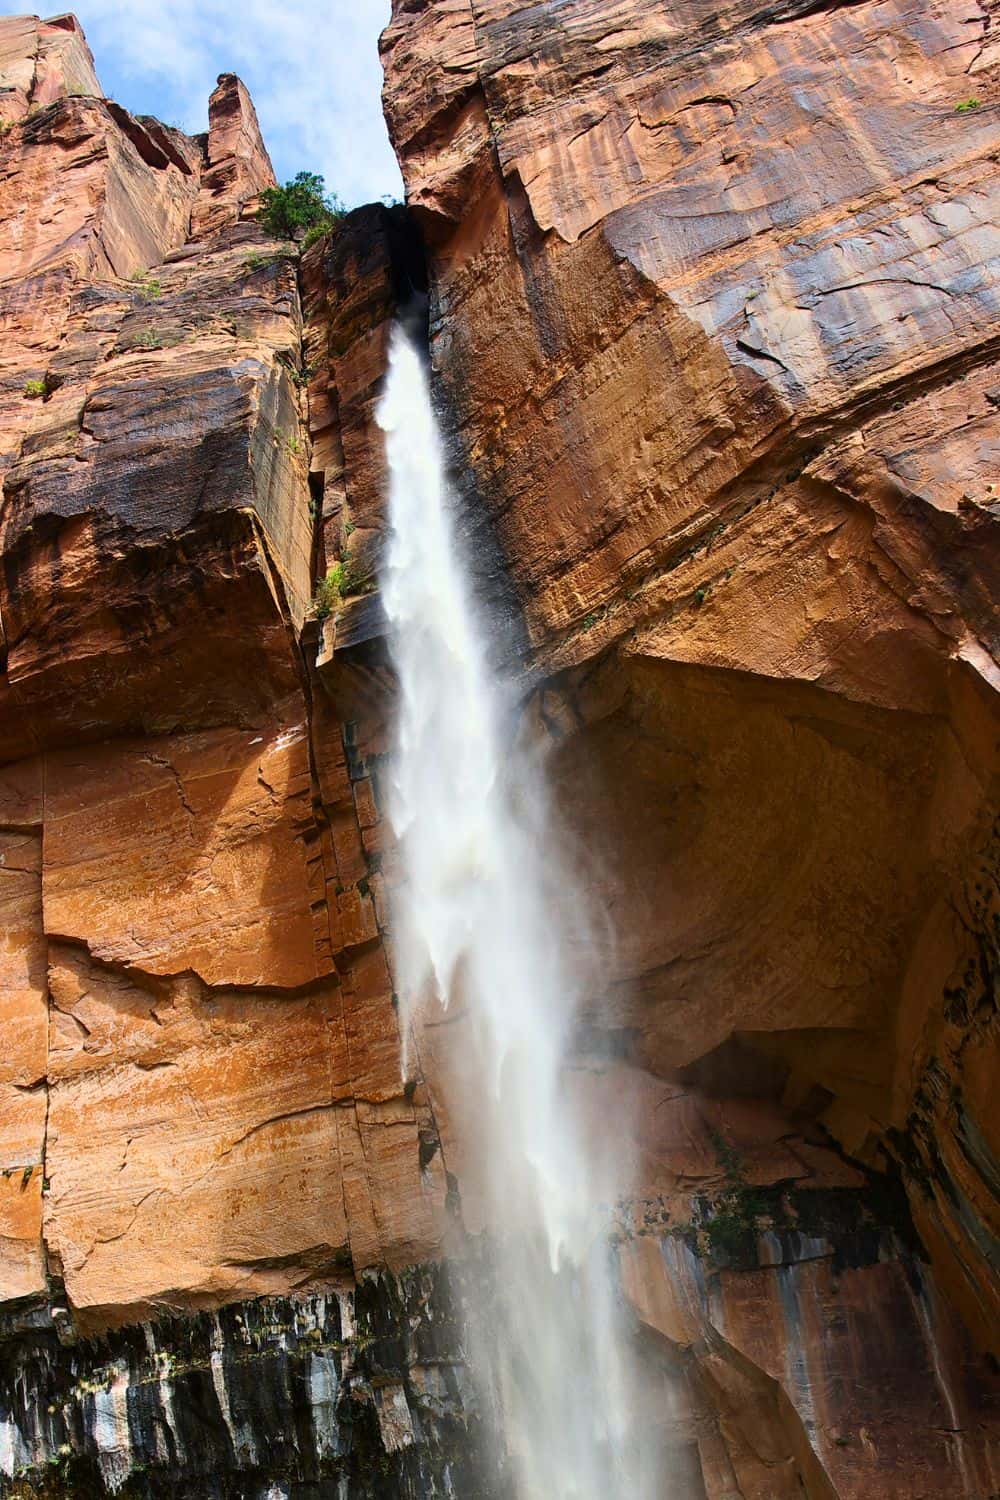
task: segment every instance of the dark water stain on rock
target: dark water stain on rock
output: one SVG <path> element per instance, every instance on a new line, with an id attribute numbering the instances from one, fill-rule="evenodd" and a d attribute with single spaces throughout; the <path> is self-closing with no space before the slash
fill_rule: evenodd
<path id="1" fill-rule="evenodd" d="M 445 1268 L 378 1276 L 353 1291 L 261 1300 L 189 1317 L 167 1317 L 66 1346 L 51 1327 L 26 1329 L 6 1342 L 0 1367 L 0 1458 L 5 1474 L 0 1493 L 12 1497 L 89 1497 L 115 1493 L 136 1500 L 236 1500 L 307 1500 L 460 1495 L 471 1498 L 493 1494 L 475 1468 L 479 1419 L 462 1354 Z"/>

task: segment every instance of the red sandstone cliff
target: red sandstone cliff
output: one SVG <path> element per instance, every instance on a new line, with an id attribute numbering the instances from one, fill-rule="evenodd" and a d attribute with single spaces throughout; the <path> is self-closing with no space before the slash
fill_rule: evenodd
<path id="1" fill-rule="evenodd" d="M 426 1210 L 439 1185 L 418 1167 L 418 1120 L 398 1077 L 389 983 L 379 947 L 363 839 L 371 820 L 369 782 L 350 774 L 337 728 L 313 696 L 296 638 L 312 592 L 313 534 L 301 374 L 301 319 L 294 247 L 270 242 L 253 221 L 254 196 L 273 179 L 247 92 L 234 76 L 220 78 L 204 146 L 102 99 L 75 23 L 0 22 L 13 90 L 1 97 L 10 122 L 0 143 L 2 513 L 0 599 L 5 662 L 0 687 L 2 964 L 2 1293 L 13 1299 L 44 1293 L 46 1272 L 62 1275 L 74 1317 L 90 1326 L 132 1319 L 152 1309 L 271 1290 L 424 1256 L 435 1246 Z"/>
<path id="2" fill-rule="evenodd" d="M 388 116 L 428 255 L 432 350 L 475 512 L 488 517 L 521 606 L 539 682 L 530 711 L 553 745 L 557 785 L 617 937 L 580 1033 L 596 1111 L 638 1098 L 643 1187 L 621 1256 L 656 1381 L 677 1392 L 664 1422 L 708 1497 L 980 1497 L 993 1493 L 987 1369 L 968 1337 L 996 1346 L 996 1050 L 996 730 L 994 477 L 1000 385 L 996 362 L 995 72 L 987 6 L 690 4 L 654 14 L 628 0 L 405 0 L 384 37 Z M 350 1287 L 362 1272 L 431 1260 L 469 1177 L 434 1088 L 461 1036 L 423 1038 L 426 1075 L 404 1088 L 384 933 L 392 851 L 377 810 L 392 688 L 378 645 L 382 458 L 372 421 L 391 318 L 423 267 L 403 210 L 363 209 L 300 259 L 256 225 L 255 196 L 273 179 L 248 95 L 231 74 L 220 79 L 203 142 L 105 101 L 74 21 L 0 20 L 0 474 L 0 911 L 0 1311 L 20 1330 L 53 1305 L 64 1336 L 259 1296 Z M 335 556 L 350 561 L 354 594 L 322 628 L 307 619 L 314 582 Z M 910 1211 L 881 1173 L 900 1169 Z"/>
<path id="3" fill-rule="evenodd" d="M 384 39 L 387 112 L 413 205 L 431 246 L 433 347 L 480 497 L 490 509 L 524 607 L 536 660 L 555 677 L 539 705 L 563 745 L 564 780 L 582 830 L 611 844 L 618 865 L 604 892 L 624 939 L 609 974 L 613 1022 L 634 1034 L 638 1057 L 657 1072 L 700 1059 L 735 1033 L 785 1071 L 788 1098 L 821 1093 L 820 1117 L 846 1151 L 872 1162 L 888 1149 L 902 1164 L 916 1221 L 952 1294 L 981 1335 L 995 1333 L 996 1114 L 990 1082 L 996 1042 L 996 593 L 1000 369 L 997 364 L 996 46 L 990 5 L 885 3 L 741 5 L 522 4 L 517 0 L 400 3 Z"/>

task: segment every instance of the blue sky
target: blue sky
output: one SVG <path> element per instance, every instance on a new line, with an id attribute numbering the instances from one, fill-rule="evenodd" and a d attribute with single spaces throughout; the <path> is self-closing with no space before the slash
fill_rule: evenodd
<path id="1" fill-rule="evenodd" d="M 68 0 L 85 29 L 105 93 L 136 113 L 150 113 L 193 134 L 207 127 L 207 100 L 220 71 L 237 72 L 250 89 L 278 178 L 281 182 L 303 169 L 317 171 L 349 207 L 387 195 L 402 197 L 402 184 L 382 118 L 380 100 L 382 76 L 377 47 L 378 35 L 390 17 L 389 0 L 219 0 Z"/>

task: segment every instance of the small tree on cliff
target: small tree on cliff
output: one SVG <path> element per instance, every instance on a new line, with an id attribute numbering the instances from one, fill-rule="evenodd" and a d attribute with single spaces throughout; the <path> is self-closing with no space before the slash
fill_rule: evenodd
<path id="1" fill-rule="evenodd" d="M 305 245 L 311 243 L 335 224 L 346 210 L 336 195 L 326 194 L 323 176 L 303 170 L 283 186 L 264 190 L 261 195 L 261 223 L 275 238 L 296 239 L 302 238 Z"/>

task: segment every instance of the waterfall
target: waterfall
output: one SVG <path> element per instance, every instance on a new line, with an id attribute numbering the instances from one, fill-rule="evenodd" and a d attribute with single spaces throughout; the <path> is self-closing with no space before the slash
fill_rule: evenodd
<path id="1" fill-rule="evenodd" d="M 491 1286 L 488 1303 L 468 1311 L 471 1357 L 494 1394 L 516 1495 L 534 1500 L 605 1500 L 644 1494 L 629 1422 L 636 1401 L 629 1387 L 628 1340 L 610 1261 L 607 1203 L 621 1188 L 622 1165 L 611 1130 L 589 1127 L 570 1066 L 574 1015 L 588 949 L 585 904 L 552 830 L 541 764 L 516 730 L 512 699 L 492 672 L 464 561 L 426 371 L 414 346 L 399 329 L 393 335 L 386 388 L 377 414 L 388 448 L 390 534 L 382 582 L 399 703 L 388 812 L 397 842 L 398 867 L 391 883 L 394 960 L 407 1072 L 419 1061 L 441 1082 L 436 1107 L 444 1110 L 462 1147 L 462 1214 L 487 1232 Z"/>

